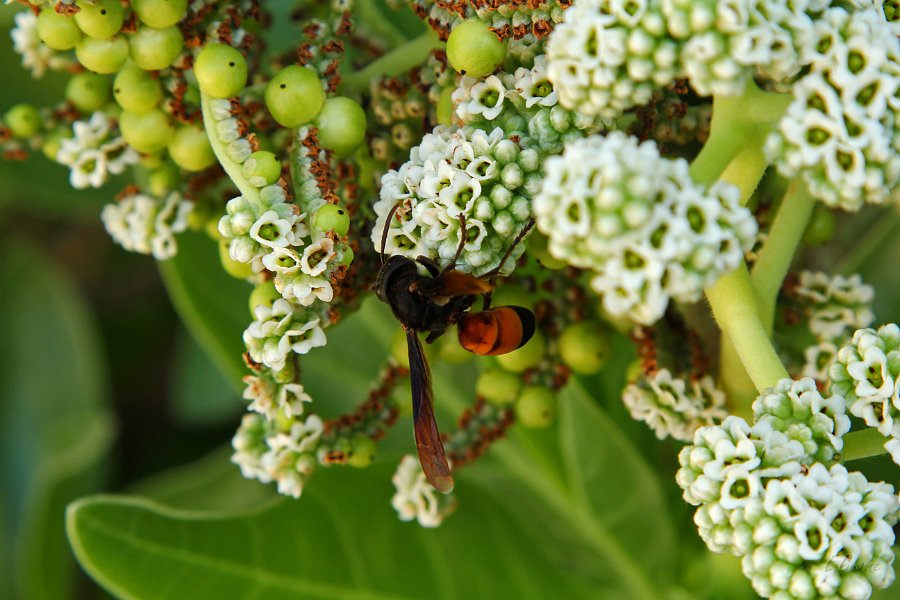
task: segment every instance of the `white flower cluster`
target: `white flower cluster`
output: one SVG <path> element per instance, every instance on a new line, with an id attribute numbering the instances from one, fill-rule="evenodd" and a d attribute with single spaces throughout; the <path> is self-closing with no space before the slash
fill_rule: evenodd
<path id="1" fill-rule="evenodd" d="M 827 380 L 829 364 L 836 358 L 838 346 L 851 335 L 853 331 L 870 326 L 875 318 L 871 306 L 874 296 L 874 288 L 863 283 L 860 275 L 853 275 L 848 278 L 838 275 L 832 276 L 823 272 L 801 271 L 798 284 L 794 289 L 794 294 L 802 304 L 807 317 L 807 322 L 810 332 L 816 337 L 817 343 L 806 349 L 803 375 L 811 377 L 823 382 Z"/>
<path id="2" fill-rule="evenodd" d="M 444 495 L 439 493 L 427 480 L 417 458 L 411 455 L 405 455 L 392 478 L 396 491 L 390 502 L 402 521 L 409 521 L 416 519 L 421 526 L 433 528 L 438 526 L 456 509 L 456 502 L 452 495 Z"/>
<path id="3" fill-rule="evenodd" d="M 92 187 L 99 188 L 107 181 L 109 174 L 121 174 L 128 165 L 136 164 L 139 160 L 139 154 L 126 143 L 121 136 L 111 134 L 117 133 L 111 120 L 104 112 L 93 112 L 89 120 L 74 122 L 72 128 L 73 136 L 61 139 L 60 148 L 56 157 L 57 162 L 70 168 L 70 184 L 77 189 Z"/>
<path id="4" fill-rule="evenodd" d="M 284 369 L 289 353 L 304 354 L 313 348 L 326 345 L 326 338 L 320 323 L 322 319 L 320 315 L 313 311 L 295 306 L 283 298 L 279 298 L 270 306 L 263 304 L 257 305 L 254 310 L 256 318 L 244 332 L 243 339 L 252 360 L 276 371 Z"/>
<path id="5" fill-rule="evenodd" d="M 628 384 L 623 392 L 622 400 L 634 419 L 645 422 L 651 427 L 659 439 L 670 437 L 683 441 L 690 441 L 698 428 L 719 423 L 727 416 L 724 392 L 716 387 L 714 380 L 708 375 L 698 379 L 687 380 L 674 377 L 668 369 L 660 369 L 651 376 L 642 376 L 637 382 Z"/>
<path id="6" fill-rule="evenodd" d="M 188 225 L 188 216 L 193 209 L 193 203 L 186 201 L 177 192 L 173 192 L 163 201 L 144 194 L 133 194 L 109 204 L 105 205 L 101 213 L 101 218 L 107 231 L 115 241 L 127 250 L 145 254 L 151 254 L 158 260 L 163 260 L 173 257 L 177 252 L 177 243 L 173 234 L 184 231 Z"/>
<path id="7" fill-rule="evenodd" d="M 868 598 L 873 587 L 884 588 L 893 580 L 892 526 L 896 521 L 900 503 L 890 484 L 868 482 L 861 473 L 850 473 L 840 464 L 829 467 L 817 460 L 831 456 L 842 448 L 841 436 L 849 427 L 842 397 L 822 398 L 811 379 L 798 381 L 784 380 L 758 398 L 754 405 L 756 423 L 752 426 L 739 417 L 729 416 L 721 425 L 701 428 L 696 432 L 693 444 L 684 448 L 679 455 L 681 466 L 676 476 L 686 501 L 698 507 L 694 519 L 702 538 L 713 552 L 728 552 L 741 557 L 743 570 L 760 596 L 780 598 Z"/>
<path id="8" fill-rule="evenodd" d="M 273 421 L 279 418 L 293 418 L 302 415 L 304 411 L 304 404 L 312 401 L 311 397 L 305 392 L 302 384 L 296 383 L 291 379 L 283 382 L 279 381 L 278 373 L 262 372 L 252 375 L 244 376 L 243 381 L 247 386 L 243 394 L 243 398 L 250 401 L 248 409 L 263 415 L 268 419 Z M 294 374 L 291 369 L 290 374 Z"/>
<path id="9" fill-rule="evenodd" d="M 900 465 L 900 326 L 891 323 L 876 330 L 868 328 L 856 331 L 850 344 L 843 347 L 837 352 L 837 360 L 830 366 L 831 388 L 846 398 L 851 414 L 863 419 L 868 426 L 875 428 L 888 439 L 885 446 L 895 462 Z"/>
<path id="10" fill-rule="evenodd" d="M 669 36 L 659 0 L 648 0 L 629 2 L 610 0 L 579 0 L 564 16 L 564 20 L 552 33 L 547 45 L 548 59 L 548 75 L 558 91 L 562 106 L 590 115 L 596 115 L 609 119 L 617 118 L 634 106 L 646 103 L 655 89 L 666 86 L 682 73 L 679 58 L 679 44 Z"/>
<path id="11" fill-rule="evenodd" d="M 548 236 L 550 254 L 577 267 L 595 271 L 590 286 L 603 297 L 604 308 L 614 316 L 627 316 L 638 323 L 650 325 L 662 316 L 670 299 L 685 302 L 695 302 L 719 276 L 738 267 L 754 239 L 758 227 L 750 212 L 739 205 L 739 193 L 735 187 L 718 183 L 708 190 L 692 181 L 686 161 L 662 158 L 654 142 L 638 143 L 636 139 L 615 131 L 606 137 L 596 136 L 568 143 L 562 156 L 554 156 L 545 161 L 545 176 L 540 193 L 535 197 L 534 210 L 538 229 Z"/>
<path id="12" fill-rule="evenodd" d="M 794 100 L 766 142 L 766 154 L 784 176 L 800 175 L 812 195 L 829 206 L 856 212 L 864 203 L 877 204 L 900 201 L 900 103 L 896 100 L 900 85 L 900 41 L 896 27 L 885 21 L 884 14 L 875 8 L 849 13 L 839 7 L 827 11 L 822 19 L 816 22 L 815 33 L 811 40 L 810 71 L 793 86 Z"/>
<path id="13" fill-rule="evenodd" d="M 12 39 L 15 52 L 21 56 L 21 63 L 23 68 L 28 69 L 34 78 L 41 78 L 48 70 L 61 71 L 72 65 L 72 59 L 65 54 L 55 51 L 41 41 L 37 29 L 37 15 L 30 10 L 24 10 L 14 15 L 15 26 L 10 33 Z"/>
<path id="14" fill-rule="evenodd" d="M 293 419 L 284 428 L 280 428 L 272 421 L 257 413 L 246 414 L 232 442 L 235 452 L 230 460 L 239 466 L 244 477 L 258 480 L 263 483 L 276 482 L 279 493 L 299 499 L 306 479 L 314 469 L 316 464 L 315 453 L 323 432 L 324 424 L 318 416 L 310 415 L 305 420 Z"/>
<path id="15" fill-rule="evenodd" d="M 560 105 L 557 92 L 548 77 L 546 55 L 542 54 L 532 57 L 524 55 L 526 66 L 519 66 L 513 74 L 502 70 L 481 80 L 463 76 L 452 97 L 456 116 L 464 125 L 487 130 L 498 126 L 510 137 L 517 136 L 522 140 L 523 146 L 537 148 L 544 154 L 554 154 L 560 152 L 565 142 L 600 130 L 603 124 L 600 119 L 567 109 Z M 521 43 L 515 42 L 510 44 L 517 47 Z"/>
<path id="16" fill-rule="evenodd" d="M 464 248 L 456 268 L 479 276 L 497 267 L 515 237 L 525 227 L 531 216 L 531 199 L 541 186 L 539 154 L 533 149 L 523 149 L 514 141 L 505 137 L 499 128 L 489 132 L 465 128 L 454 130 L 440 126 L 424 137 L 420 145 L 411 150 L 410 159 L 397 170 L 392 170 L 383 175 L 379 201 L 374 206 L 377 217 L 371 236 L 375 248 L 380 250 L 387 217 L 395 205 L 399 205 L 387 229 L 387 238 L 384 250 L 387 255 L 400 254 L 413 258 L 425 256 L 444 261 L 453 260 L 461 240 L 463 218 L 465 222 Z M 519 244 L 503 266 L 503 273 L 510 273 L 525 247 Z"/>

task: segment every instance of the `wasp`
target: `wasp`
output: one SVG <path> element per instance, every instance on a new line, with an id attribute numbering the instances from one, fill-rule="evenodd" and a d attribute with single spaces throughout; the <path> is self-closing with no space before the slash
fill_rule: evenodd
<path id="1" fill-rule="evenodd" d="M 455 269 L 456 263 L 463 250 L 466 239 L 465 217 L 460 214 L 461 236 L 454 260 L 442 268 L 430 257 L 420 256 L 415 260 L 401 255 L 392 255 L 385 260 L 385 247 L 389 226 L 399 203 L 388 214 L 381 242 L 381 266 L 373 287 L 379 299 L 388 305 L 406 333 L 411 379 L 414 432 L 418 455 L 424 474 L 433 487 L 446 494 L 453 489 L 453 479 L 435 418 L 430 369 L 418 334 L 426 333 L 425 342 L 431 344 L 453 325 L 458 325 L 458 339 L 463 348 L 480 355 L 496 355 L 508 353 L 526 344 L 535 332 L 535 317 L 529 309 L 518 306 L 490 307 L 491 290 L 501 268 L 513 250 L 534 224 L 533 219 L 521 230 L 495 269 L 479 278 Z M 477 312 L 470 312 L 478 296 L 483 297 L 483 309 Z M 420 264 L 427 273 L 420 273 Z"/>

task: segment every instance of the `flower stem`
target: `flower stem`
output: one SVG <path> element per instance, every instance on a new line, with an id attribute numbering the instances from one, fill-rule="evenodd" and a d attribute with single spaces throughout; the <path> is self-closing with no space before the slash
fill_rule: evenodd
<path id="1" fill-rule="evenodd" d="M 848 433 L 843 438 L 842 462 L 844 462 L 881 455 L 887 452 L 884 446 L 886 439 L 877 429 L 869 427 L 865 429 Z"/>
<path id="2" fill-rule="evenodd" d="M 779 291 L 815 206 L 816 201 L 808 192 L 804 184 L 795 179 L 791 184 L 782 201 L 765 243 L 759 252 L 757 260 L 752 270 L 751 276 L 760 306 L 761 317 L 769 333 L 772 333 L 776 300 Z"/>
<path id="3" fill-rule="evenodd" d="M 216 127 L 216 121 L 210 106 L 211 98 L 201 92 L 201 106 L 204 128 L 211 146 L 216 157 L 225 172 L 247 201 L 257 205 L 260 201 L 258 189 L 248 182 L 241 172 L 241 165 L 232 160 L 227 153 L 226 144 L 218 138 Z"/>
<path id="4" fill-rule="evenodd" d="M 884 244 L 893 239 L 900 227 L 900 211 L 894 210 L 888 210 L 871 228 L 867 230 L 865 236 L 856 244 L 852 248 L 837 265 L 836 272 L 849 275 L 857 272 L 867 260 L 871 256 L 881 249 Z"/>
<path id="5" fill-rule="evenodd" d="M 705 291 L 718 325 L 734 346 L 735 351 L 758 393 L 775 385 L 780 379 L 789 377 L 773 346 L 760 316 L 755 292 L 745 265 L 741 264 L 736 270 L 723 276 L 711 287 Z"/>
<path id="6" fill-rule="evenodd" d="M 367 88 L 372 79 L 383 76 L 395 76 L 406 72 L 425 61 L 432 51 L 443 46 L 435 32 L 428 28 L 423 34 L 397 47 L 374 61 L 362 69 L 344 76 L 341 85 L 343 93 L 360 92 Z"/>

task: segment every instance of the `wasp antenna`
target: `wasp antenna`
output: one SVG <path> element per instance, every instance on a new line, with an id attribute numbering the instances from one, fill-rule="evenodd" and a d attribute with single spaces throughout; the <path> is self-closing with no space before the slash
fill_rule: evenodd
<path id="1" fill-rule="evenodd" d="M 381 264 L 384 264 L 385 260 L 384 256 L 385 252 L 386 241 L 391 221 L 394 215 L 400 206 L 401 202 L 397 202 L 391 209 L 388 214 L 386 219 L 385 224 L 383 231 L 381 240 L 380 255 Z"/>
<path id="2" fill-rule="evenodd" d="M 497 278 L 502 268 L 506 261 L 512 253 L 514 249 L 528 233 L 535 224 L 535 220 L 531 218 L 517 235 L 505 253 L 496 267 L 484 275 L 483 278 L 492 281 Z"/>
<path id="3" fill-rule="evenodd" d="M 454 269 L 464 249 L 467 238 L 467 228 L 464 214 L 460 213 L 459 216 L 461 237 L 453 261 L 445 267 L 444 272 Z"/>

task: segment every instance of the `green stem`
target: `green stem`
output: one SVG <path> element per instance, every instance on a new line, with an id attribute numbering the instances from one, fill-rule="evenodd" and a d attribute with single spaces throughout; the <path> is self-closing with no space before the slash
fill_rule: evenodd
<path id="1" fill-rule="evenodd" d="M 408 38 L 394 24 L 381 9 L 378 5 L 378 3 L 371 0 L 364 0 L 363 2 L 354 2 L 353 9 L 356 23 L 364 24 L 366 31 L 387 42 L 389 46 L 394 47 L 399 46 L 406 42 Z"/>
<path id="2" fill-rule="evenodd" d="M 888 452 L 884 447 L 886 439 L 877 429 L 871 428 L 848 433 L 843 438 L 842 462 L 844 462 L 881 455 Z"/>
<path id="3" fill-rule="evenodd" d="M 734 271 L 723 276 L 711 287 L 705 291 L 714 316 L 722 331 L 731 341 L 737 354 L 758 393 L 775 385 L 779 379 L 790 377 L 774 349 L 759 314 L 759 310 L 754 289 L 745 265 L 742 264 Z"/>
<path id="4" fill-rule="evenodd" d="M 260 201 L 258 189 L 249 183 L 241 172 L 241 165 L 231 159 L 227 152 L 226 144 L 219 139 L 216 132 L 216 122 L 210 106 L 211 98 L 201 92 L 201 107 L 204 127 L 211 146 L 216 157 L 223 169 L 242 195 L 252 204 L 257 205 Z"/>
<path id="5" fill-rule="evenodd" d="M 364 91 L 373 79 L 383 76 L 396 76 L 404 73 L 424 62 L 433 50 L 444 46 L 435 33 L 429 28 L 421 35 L 392 50 L 374 61 L 362 69 L 344 76 L 341 85 L 343 93 Z"/>
<path id="6" fill-rule="evenodd" d="M 751 274 L 761 311 L 761 317 L 769 333 L 772 333 L 777 296 L 816 204 L 815 200 L 808 192 L 805 185 L 795 179 L 784 196 L 766 241 L 759 253 Z"/>
<path id="7" fill-rule="evenodd" d="M 836 272 L 847 275 L 856 273 L 865 262 L 874 254 L 889 240 L 893 239 L 900 227 L 900 211 L 894 210 L 888 210 L 866 233 L 852 248 L 837 265 Z"/>

